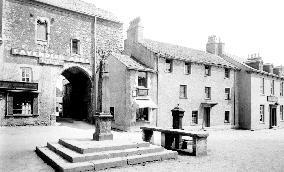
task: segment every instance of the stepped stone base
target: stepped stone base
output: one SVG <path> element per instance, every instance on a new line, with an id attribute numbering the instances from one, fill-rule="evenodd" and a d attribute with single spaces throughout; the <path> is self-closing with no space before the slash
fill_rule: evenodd
<path id="1" fill-rule="evenodd" d="M 177 158 L 177 152 L 173 151 L 167 150 L 160 146 L 152 145 L 146 142 L 117 142 L 110 140 L 100 141 L 96 141 L 89 139 L 59 139 L 58 143 L 47 143 L 47 146 L 43 147 L 36 147 L 36 152 L 44 161 L 50 165 L 57 171 L 67 172 L 80 171 L 94 171 L 117 167 L 121 167 L 129 165 L 142 164 L 148 162 L 159 161 Z"/>

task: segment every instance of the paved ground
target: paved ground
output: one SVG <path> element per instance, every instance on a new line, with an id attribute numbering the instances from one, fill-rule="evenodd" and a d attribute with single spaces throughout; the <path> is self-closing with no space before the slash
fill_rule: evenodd
<path id="1" fill-rule="evenodd" d="M 178 161 L 167 161 L 155 163 L 149 163 L 145 165 L 131 166 L 133 167 L 106 170 L 106 172 L 116 172 L 121 171 L 125 172 L 142 171 L 159 171 L 161 172 L 184 171 L 263 171 L 267 172 L 274 171 L 284 171 L 284 129 L 276 130 L 247 131 L 241 130 L 215 131 L 209 131 L 210 135 L 208 139 L 208 156 L 201 157 L 179 156 Z M 46 141 L 56 141 L 60 138 L 91 138 L 94 131 L 94 126 L 88 125 L 81 122 L 77 122 L 73 124 L 65 123 L 59 126 L 35 127 L 0 127 L 0 172 L 29 172 L 33 171 L 50 172 L 54 170 L 45 164 L 34 152 L 35 147 L 39 145 L 46 145 Z M 114 132 L 114 139 L 118 140 L 122 139 L 135 140 L 140 140 L 142 135 L 138 132 L 134 133 Z"/>

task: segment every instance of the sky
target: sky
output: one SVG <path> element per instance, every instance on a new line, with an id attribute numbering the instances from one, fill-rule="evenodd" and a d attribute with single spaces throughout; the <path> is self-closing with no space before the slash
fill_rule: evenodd
<path id="1" fill-rule="evenodd" d="M 115 14 L 124 24 L 124 39 L 126 39 L 126 31 L 131 20 L 140 16 L 144 27 L 144 38 L 180 45 L 205 51 L 205 47 L 207 42 L 208 36 L 213 35 L 220 37 L 221 41 L 225 43 L 225 52 L 239 56 L 243 58 L 247 58 L 249 54 L 259 53 L 265 63 L 271 63 L 275 66 L 284 65 L 284 55 L 282 51 L 284 44 L 284 1 L 278 0 L 186 0 L 96 0 L 84 0 L 84 1 L 95 4 L 98 8 L 102 8 Z"/>

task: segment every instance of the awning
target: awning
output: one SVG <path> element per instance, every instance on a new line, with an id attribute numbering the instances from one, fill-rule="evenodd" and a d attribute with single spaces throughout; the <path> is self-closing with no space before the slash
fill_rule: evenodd
<path id="1" fill-rule="evenodd" d="M 156 108 L 155 109 L 159 107 L 151 100 L 149 99 L 135 99 L 134 102 L 136 106 L 136 107 L 141 108 L 154 108 L 152 109 Z"/>
<path id="2" fill-rule="evenodd" d="M 201 106 L 206 107 L 212 107 L 218 104 L 219 103 L 213 102 L 205 102 L 201 103 Z"/>

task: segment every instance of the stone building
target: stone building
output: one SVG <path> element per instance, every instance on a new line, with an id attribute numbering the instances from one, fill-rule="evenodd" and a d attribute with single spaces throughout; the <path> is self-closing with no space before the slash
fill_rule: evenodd
<path id="1" fill-rule="evenodd" d="M 237 66 L 241 69 L 237 76 L 237 83 L 239 91 L 239 127 L 245 129 L 249 129 L 253 130 L 258 129 L 263 129 L 279 127 L 284 127 L 283 105 L 284 105 L 283 89 L 284 77 L 284 70 L 283 66 L 279 66 L 273 67 L 273 65 L 268 63 L 263 63 L 262 58 L 258 55 L 254 54 L 249 57 L 250 58 L 244 59 L 229 54 L 223 53 L 222 56 L 223 58 Z"/>
<path id="2" fill-rule="evenodd" d="M 94 89 L 92 82 L 93 65 L 97 49 L 108 51 L 118 51 L 123 49 L 122 30 L 122 24 L 113 14 L 98 8 L 91 4 L 78 0 L 0 0 L 0 95 L 0 125 L 48 125 L 55 120 L 50 116 L 55 113 L 56 101 L 56 80 L 61 74 L 68 80 L 71 86 L 70 89 L 69 104 L 63 104 L 63 112 L 65 107 L 69 107 L 67 114 L 62 114 L 65 116 L 80 119 L 89 119 L 92 115 L 93 106 L 92 101 L 91 90 Z"/>
<path id="3" fill-rule="evenodd" d="M 127 125 L 133 126 L 139 125 L 153 125 L 161 127 L 172 127 L 172 117 L 171 110 L 178 105 L 185 110 L 183 121 L 183 127 L 192 126 L 200 128 L 203 126 L 208 127 L 213 126 L 238 127 L 238 102 L 236 84 L 236 75 L 238 68 L 217 55 L 215 55 L 202 51 L 171 44 L 159 42 L 143 38 L 143 28 L 139 17 L 130 22 L 129 28 L 127 32 L 127 40 L 125 40 L 125 53 L 132 59 L 134 59 L 148 68 L 154 71 L 151 76 L 150 92 L 154 91 L 157 96 L 151 96 L 152 101 L 157 104 L 158 108 L 145 120 L 140 120 L 137 114 L 136 121 L 133 113 L 121 113 L 115 106 L 115 115 L 119 113 L 127 115 L 132 114 Z M 140 89 L 134 82 L 126 85 L 131 87 L 127 88 L 130 94 Z M 133 75 L 134 81 L 139 82 L 138 74 Z M 138 98 L 129 97 L 129 93 L 126 102 Z M 133 101 L 130 106 L 135 107 L 135 102 Z M 120 70 L 126 67 L 119 67 Z M 147 107 L 151 108 L 149 104 Z M 121 97 L 117 97 L 119 100 Z"/>

